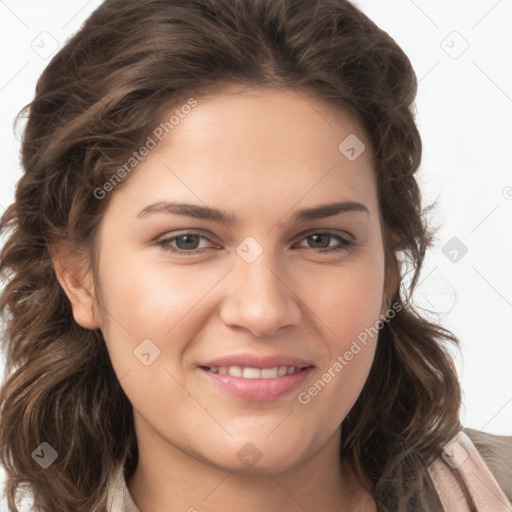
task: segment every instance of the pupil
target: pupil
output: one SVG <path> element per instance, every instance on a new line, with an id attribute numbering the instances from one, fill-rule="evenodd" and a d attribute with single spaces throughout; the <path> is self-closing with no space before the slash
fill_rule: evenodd
<path id="1" fill-rule="evenodd" d="M 177 239 L 177 245 L 182 249 L 193 249 L 197 247 L 192 247 L 191 248 L 190 243 L 194 246 L 194 240 L 197 244 L 197 240 L 193 239 L 197 239 L 198 235 L 183 235 Z M 185 240 L 185 244 L 179 244 L 180 240 Z M 188 244 L 187 246 L 187 242 L 188 240 Z M 185 245 L 184 247 L 181 245 Z"/>
<path id="2" fill-rule="evenodd" d="M 312 235 L 308 238 L 312 238 L 315 244 L 316 243 L 317 243 L 319 238 L 321 239 L 323 236 L 324 240 L 325 241 L 326 241 L 325 239 L 328 239 L 330 235 L 320 234 L 314 234 L 316 235 Z"/>

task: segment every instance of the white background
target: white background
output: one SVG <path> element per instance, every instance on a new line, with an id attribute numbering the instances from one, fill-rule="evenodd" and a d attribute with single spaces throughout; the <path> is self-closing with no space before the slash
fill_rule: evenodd
<path id="1" fill-rule="evenodd" d="M 512 160 L 509 150 L 512 140 L 512 0 L 392 0 L 360 0 L 357 5 L 394 38 L 410 58 L 420 82 L 417 102 L 418 122 L 424 145 L 424 154 L 420 177 L 425 202 L 439 200 L 437 213 L 432 220 L 443 225 L 438 235 L 437 246 L 429 253 L 416 296 L 418 304 L 440 313 L 439 321 L 457 335 L 461 342 L 461 352 L 455 354 L 464 392 L 462 422 L 466 426 L 496 434 L 512 435 L 512 380 L 510 376 L 512 357 L 512 338 L 510 333 L 512 312 Z M 14 116 L 33 97 L 36 80 L 49 61 L 48 54 L 63 44 L 100 2 L 96 0 L 22 0 L 0 0 L 0 213 L 13 200 L 14 186 L 21 173 L 18 158 L 18 138 L 13 129 Z M 454 236 L 469 249 L 464 256 L 459 250 L 455 263 L 442 252 L 443 247 Z"/>

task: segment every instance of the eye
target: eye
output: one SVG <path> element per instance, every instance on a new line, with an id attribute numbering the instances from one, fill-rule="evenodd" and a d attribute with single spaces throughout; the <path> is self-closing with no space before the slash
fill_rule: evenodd
<path id="1" fill-rule="evenodd" d="M 193 256 L 199 254 L 206 252 L 207 247 L 199 248 L 201 241 L 210 241 L 206 236 L 196 233 L 188 232 L 172 237 L 154 240 L 156 244 L 166 251 L 173 253 Z M 328 231 L 319 231 L 315 232 L 311 232 L 300 239 L 314 245 L 309 248 L 319 253 L 334 252 L 341 252 L 349 250 L 355 243 L 342 235 L 338 232 Z M 334 239 L 338 240 L 338 244 L 333 246 L 329 243 Z M 319 245 L 322 247 L 314 247 Z"/>
<path id="2" fill-rule="evenodd" d="M 197 244 L 202 240 L 208 240 L 208 238 L 203 235 L 192 233 L 185 233 L 174 237 L 158 240 L 155 241 L 161 248 L 167 251 L 180 254 L 197 254 L 205 252 L 205 249 L 197 250 Z M 178 247 L 178 249 L 170 245 L 175 242 Z"/>
<path id="3" fill-rule="evenodd" d="M 345 251 L 354 245 L 354 242 L 343 236 L 338 232 L 328 231 L 321 231 L 315 232 L 306 235 L 303 239 L 307 241 L 312 242 L 314 246 L 318 244 L 324 247 L 313 247 L 311 248 L 316 249 L 320 252 L 333 252 L 331 251 L 340 252 Z M 332 239 L 338 239 L 338 245 L 333 247 L 329 245 L 329 238 L 332 242 Z M 327 241 L 327 246 L 324 245 Z"/>

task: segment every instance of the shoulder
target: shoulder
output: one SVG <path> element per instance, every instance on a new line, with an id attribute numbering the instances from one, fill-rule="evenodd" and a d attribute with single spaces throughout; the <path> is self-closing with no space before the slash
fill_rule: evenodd
<path id="1" fill-rule="evenodd" d="M 463 431 L 469 437 L 510 502 L 512 503 L 512 436 L 507 436 L 495 435 L 480 431 L 464 427 Z"/>

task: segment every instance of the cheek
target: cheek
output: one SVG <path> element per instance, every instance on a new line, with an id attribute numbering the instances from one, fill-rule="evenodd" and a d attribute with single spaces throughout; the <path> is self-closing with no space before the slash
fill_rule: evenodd
<path id="1" fill-rule="evenodd" d="M 107 332 L 124 328 L 134 340 L 147 337 L 160 340 L 182 320 L 193 305 L 204 296 L 211 284 L 194 278 L 190 268 L 174 270 L 164 264 L 148 261 L 135 253 L 131 254 L 117 255 L 113 252 L 102 260 L 100 268 L 100 281 L 102 286 L 104 302 L 103 323 Z"/>
<path id="2" fill-rule="evenodd" d="M 382 295 L 384 274 L 383 261 L 376 252 L 375 256 L 350 267 L 350 271 L 340 270 L 337 278 L 324 285 L 324 293 L 318 293 L 315 304 L 318 312 L 323 312 L 321 320 L 325 327 L 324 331 L 328 355 L 318 370 L 316 378 L 307 389 L 303 389 L 298 401 L 307 407 L 321 411 L 330 410 L 329 420 L 326 420 L 326 428 L 340 424 L 357 399 L 367 379 L 374 357 L 379 330 L 379 321 L 382 310 Z"/>
<path id="3" fill-rule="evenodd" d="M 161 266 L 144 263 L 134 255 L 118 254 L 112 246 L 110 251 L 104 250 L 104 258 L 100 263 L 99 274 L 102 291 L 102 332 L 113 367 L 124 391 L 137 411 L 147 418 L 157 411 L 172 410 L 174 414 L 190 406 L 190 397 L 179 383 L 183 378 L 178 362 L 193 331 L 187 332 L 190 323 L 189 318 L 193 318 L 192 306 L 199 301 L 211 285 L 195 283 L 186 272 L 173 272 Z"/>
<path id="4" fill-rule="evenodd" d="M 315 294 L 310 290 L 310 298 L 315 307 L 315 312 L 328 328 L 325 332 L 334 356 L 349 349 L 352 341 L 358 338 L 361 333 L 365 333 L 377 324 L 382 311 L 384 270 L 383 258 L 377 254 L 360 259 L 356 264 L 341 269 L 337 272 L 325 278 L 322 289 Z"/>
<path id="5" fill-rule="evenodd" d="M 136 402 L 145 402 L 139 394 L 146 390 L 165 389 L 167 393 L 174 383 L 170 374 L 180 381 L 183 377 L 182 358 L 198 330 L 204 318 L 213 313 L 211 309 L 206 310 L 206 296 L 219 279 L 218 271 L 201 274 L 191 266 L 174 268 L 164 262 L 142 257 L 136 253 L 122 254 L 116 252 L 115 243 L 103 251 L 103 258 L 100 262 L 99 273 L 103 299 L 102 318 L 102 331 L 114 369 L 123 386 L 131 387 L 125 392 Z M 179 385 L 174 392 L 179 395 Z"/>

